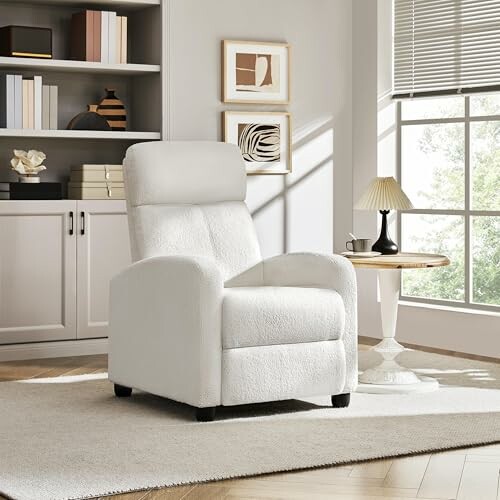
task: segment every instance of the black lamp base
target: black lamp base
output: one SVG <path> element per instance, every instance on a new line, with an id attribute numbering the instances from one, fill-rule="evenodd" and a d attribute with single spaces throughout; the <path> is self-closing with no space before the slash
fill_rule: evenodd
<path id="1" fill-rule="evenodd" d="M 390 210 L 379 210 L 382 215 L 382 223 L 380 235 L 377 241 L 372 245 L 372 251 L 379 252 L 384 255 L 392 255 L 397 254 L 399 250 L 397 244 L 391 240 L 387 230 L 387 216 Z"/>

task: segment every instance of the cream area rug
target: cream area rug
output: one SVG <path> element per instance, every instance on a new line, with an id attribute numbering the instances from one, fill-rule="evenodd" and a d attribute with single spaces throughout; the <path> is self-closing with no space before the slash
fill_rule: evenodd
<path id="1" fill-rule="evenodd" d="M 291 401 L 219 409 L 217 422 L 195 423 L 193 410 L 186 406 L 143 393 L 134 393 L 131 398 L 118 399 L 113 396 L 112 385 L 101 375 L 69 377 L 0 383 L 0 492 L 11 499 L 51 500 L 84 498 L 156 487 L 312 467 L 500 441 L 500 365 L 440 356 L 413 351 L 399 356 L 403 363 L 440 380 L 442 388 L 435 393 L 404 395 L 354 394 L 349 409 L 332 409 L 326 397 L 308 401 Z M 366 367 L 374 363 L 376 353 L 360 353 L 360 365 Z"/>

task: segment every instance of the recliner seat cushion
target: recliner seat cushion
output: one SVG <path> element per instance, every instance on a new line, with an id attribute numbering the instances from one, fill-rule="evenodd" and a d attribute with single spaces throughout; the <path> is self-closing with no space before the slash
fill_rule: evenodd
<path id="1" fill-rule="evenodd" d="M 344 330 L 345 322 L 345 311 L 342 299 L 337 292 L 328 289 L 293 287 L 247 287 L 225 288 L 222 315 L 222 340 L 224 349 L 324 341 L 340 339 Z"/>

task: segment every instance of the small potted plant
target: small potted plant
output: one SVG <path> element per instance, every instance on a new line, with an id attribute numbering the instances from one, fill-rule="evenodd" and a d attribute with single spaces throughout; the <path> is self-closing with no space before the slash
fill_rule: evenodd
<path id="1" fill-rule="evenodd" d="M 34 150 L 31 150 L 27 152 L 22 150 L 13 150 L 14 156 L 11 160 L 11 168 L 18 173 L 19 178 L 19 182 L 28 183 L 39 183 L 40 181 L 39 173 L 47 168 L 41 163 L 46 159 L 46 155 L 42 152 Z"/>

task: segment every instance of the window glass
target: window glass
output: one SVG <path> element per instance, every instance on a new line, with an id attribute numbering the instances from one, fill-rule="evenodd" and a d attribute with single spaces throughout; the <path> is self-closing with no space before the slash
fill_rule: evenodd
<path id="1" fill-rule="evenodd" d="M 471 127 L 470 131 L 471 139 L 470 151 L 471 173 L 471 198 L 473 210 L 500 210 L 500 121 L 482 121 L 480 122 L 471 122 Z"/>
<path id="2" fill-rule="evenodd" d="M 465 108 L 464 103 L 464 97 L 453 97 L 422 99 L 402 100 L 401 116 L 403 120 L 431 119 L 442 118 L 448 118 L 463 117 Z"/>
<path id="3" fill-rule="evenodd" d="M 426 209 L 464 209 L 464 123 L 449 123 L 447 124 L 407 125 L 402 127 L 401 136 L 401 179 L 402 187 L 416 208 Z"/>
<path id="4" fill-rule="evenodd" d="M 402 214 L 402 251 L 443 254 L 448 256 L 451 262 L 449 266 L 427 269 L 404 270 L 402 284 L 402 294 L 406 296 L 457 301 L 464 301 L 464 289 L 465 278 L 464 265 L 464 217 L 452 215 L 420 214 Z"/>
<path id="5" fill-rule="evenodd" d="M 481 95 L 474 95 L 470 97 L 470 110 L 471 116 L 483 116 L 500 115 L 500 94 L 485 94 Z"/>
<path id="6" fill-rule="evenodd" d="M 472 301 L 475 303 L 493 305 L 500 305 L 500 217 L 496 216 L 480 216 L 472 218 L 472 238 L 471 242 L 472 264 Z"/>

